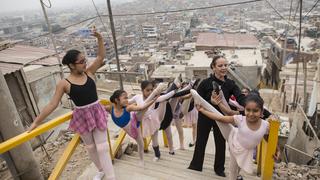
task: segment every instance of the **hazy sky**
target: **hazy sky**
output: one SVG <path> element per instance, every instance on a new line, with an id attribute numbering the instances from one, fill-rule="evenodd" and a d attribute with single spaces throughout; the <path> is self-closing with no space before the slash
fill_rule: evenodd
<path id="1" fill-rule="evenodd" d="M 41 9 L 40 0 L 0 0 L 0 12 L 6 12 L 19 11 L 37 9 Z M 51 0 L 52 6 L 54 8 L 69 7 L 67 6 L 83 5 L 90 4 L 93 2 L 90 0 Z M 134 0 L 111 0 L 111 2 L 116 3 L 121 2 L 132 1 Z M 95 3 L 106 3 L 106 0 L 95 0 Z M 42 0 L 47 4 L 48 4 L 48 0 Z"/>

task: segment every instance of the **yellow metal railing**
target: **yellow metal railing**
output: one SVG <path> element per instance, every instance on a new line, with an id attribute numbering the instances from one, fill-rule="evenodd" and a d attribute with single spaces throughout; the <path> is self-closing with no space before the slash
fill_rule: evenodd
<path id="1" fill-rule="evenodd" d="M 41 125 L 29 133 L 27 132 L 25 132 L 14 137 L 1 143 L 0 146 L 0 154 L 1 154 L 33 138 L 55 127 L 71 119 L 72 115 L 72 113 L 70 112 L 68 113 L 67 113 Z"/>
<path id="2" fill-rule="evenodd" d="M 273 155 L 275 154 L 278 142 L 278 134 L 280 123 L 278 120 L 270 120 L 269 122 L 270 124 L 268 140 L 263 139 L 259 145 L 258 148 L 257 152 L 258 172 L 261 175 L 261 179 L 266 180 L 271 180 L 272 178 L 273 173 L 274 163 Z"/>
<path id="3" fill-rule="evenodd" d="M 10 139 L 5 141 L 0 144 L 0 154 L 4 153 L 10 150 L 23 143 L 28 141 L 37 136 L 42 134 L 47 131 L 54 128 L 59 125 L 71 119 L 72 117 L 72 112 L 67 113 L 41 125 L 29 133 L 27 132 L 22 133 Z M 64 151 L 62 155 L 58 161 L 55 167 L 50 175 L 49 180 L 54 180 L 59 178 L 59 177 L 63 171 L 68 161 L 71 157 L 77 146 L 80 142 L 80 136 L 79 134 L 75 134 Z M 108 129 L 107 128 L 107 133 L 111 158 L 114 159 L 115 156 L 120 147 L 121 144 L 126 135 L 126 133 L 122 129 L 118 137 L 113 146 L 111 146 L 111 143 Z M 107 100 L 102 100 L 101 99 L 100 104 L 107 105 L 111 103 Z"/>

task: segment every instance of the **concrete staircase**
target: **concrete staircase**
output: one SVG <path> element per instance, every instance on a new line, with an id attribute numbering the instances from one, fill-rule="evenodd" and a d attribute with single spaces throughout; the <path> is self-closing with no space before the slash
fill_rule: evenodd
<path id="1" fill-rule="evenodd" d="M 136 156 L 125 156 L 119 160 L 116 160 L 115 163 L 116 173 L 118 170 L 119 179 L 128 179 L 130 176 L 130 179 L 141 179 L 141 175 L 148 179 L 188 179 L 225 179 L 217 176 L 213 173 L 213 155 L 206 155 L 205 163 L 204 164 L 204 168 L 202 172 L 195 171 L 187 169 L 188 166 L 192 158 L 193 152 L 189 150 L 177 150 L 175 155 L 169 155 L 168 149 L 161 149 L 162 155 L 161 159 L 157 162 L 153 162 L 153 152 L 145 153 L 145 166 L 143 167 L 136 164 L 139 162 L 139 158 L 135 155 Z M 132 172 L 136 172 L 138 176 L 134 177 L 132 176 Z M 122 169 L 132 170 L 124 173 Z M 129 176 L 125 177 L 127 173 Z"/>
<path id="2" fill-rule="evenodd" d="M 143 167 L 139 162 L 140 162 L 137 151 L 130 155 L 124 155 L 119 159 L 114 159 L 114 167 L 117 179 L 120 180 L 178 180 L 197 180 L 228 179 L 222 177 L 216 176 L 213 169 L 214 155 L 214 144 L 213 137 L 211 134 L 209 138 L 202 172 L 187 169 L 192 158 L 193 154 L 193 148 L 188 148 L 185 150 L 175 150 L 175 155 L 169 155 L 169 151 L 168 148 L 164 148 L 160 143 L 161 159 L 155 163 L 153 160 L 154 156 L 153 151 L 151 145 L 149 148 L 149 152 L 144 154 L 144 159 L 145 163 Z M 76 179 L 81 180 L 88 180 L 92 179 L 97 171 L 93 163 Z M 226 162 L 225 166 L 226 168 L 225 172 L 228 177 L 229 155 L 230 153 L 226 152 Z M 191 134 L 191 129 L 185 129 L 185 138 L 186 142 L 190 142 L 188 140 Z M 174 143 L 178 142 L 178 135 L 173 126 L 173 131 Z M 241 172 L 245 179 L 260 179 L 257 177 L 251 176 Z"/>

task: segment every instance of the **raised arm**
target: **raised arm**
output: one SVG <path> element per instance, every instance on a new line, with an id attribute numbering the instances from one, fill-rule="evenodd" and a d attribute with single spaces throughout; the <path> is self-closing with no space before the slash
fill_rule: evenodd
<path id="1" fill-rule="evenodd" d="M 97 33 L 94 29 L 93 33 L 93 37 L 94 36 L 97 38 L 98 42 L 98 54 L 96 58 L 92 64 L 87 68 L 87 72 L 91 73 L 93 76 L 99 68 L 103 66 L 104 62 L 103 61 L 106 55 L 106 48 L 105 50 L 103 39 L 100 33 Z"/>
<path id="2" fill-rule="evenodd" d="M 226 123 L 230 123 L 234 124 L 234 120 L 233 116 L 223 116 L 216 113 L 211 112 L 207 110 L 202 107 L 200 106 L 202 105 L 196 105 L 197 110 L 203 114 L 208 117 L 212 120 L 215 120 Z"/>
<path id="3" fill-rule="evenodd" d="M 36 118 L 35 118 L 28 131 L 29 132 L 31 131 L 40 125 L 43 120 L 56 109 L 59 104 L 60 101 L 65 91 L 65 80 L 61 80 L 56 87 L 56 89 L 54 95 L 50 101 L 44 108 Z"/>
<path id="4" fill-rule="evenodd" d="M 134 96 L 128 100 L 128 104 L 130 104 L 137 103 L 137 99 L 136 101 L 137 95 Z"/>
<path id="5" fill-rule="evenodd" d="M 142 111 L 146 109 L 154 103 L 158 97 L 157 95 L 155 98 L 149 101 L 144 103 L 144 104 L 140 106 L 135 104 L 131 104 L 127 106 L 127 111 Z"/>

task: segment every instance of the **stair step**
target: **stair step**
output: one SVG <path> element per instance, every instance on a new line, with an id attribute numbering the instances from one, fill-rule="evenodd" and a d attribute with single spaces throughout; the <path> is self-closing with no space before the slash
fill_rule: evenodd
<path id="1" fill-rule="evenodd" d="M 133 152 L 133 154 L 129 155 L 124 154 L 120 159 L 115 159 L 114 164 L 115 173 L 118 180 L 165 180 L 169 179 L 180 180 L 193 180 L 197 179 L 201 180 L 224 179 L 228 179 L 222 177 L 216 176 L 213 169 L 214 160 L 213 141 L 213 136 L 209 136 L 209 139 L 204 160 L 203 169 L 201 172 L 187 169 L 192 159 L 194 151 L 194 148 L 189 148 L 185 150 L 175 150 L 175 155 L 169 155 L 169 149 L 164 147 L 160 144 L 161 159 L 157 162 L 153 161 L 154 155 L 152 147 L 150 145 L 148 153 L 144 153 L 144 157 L 145 165 L 143 166 L 139 164 L 140 162 L 139 157 L 137 152 Z M 78 180 L 85 180 L 90 179 L 94 176 L 97 171 L 93 163 L 78 177 Z M 226 152 L 226 156 L 225 171 L 228 177 L 228 171 L 229 161 L 228 152 Z M 191 141 L 191 131 L 188 129 L 186 129 L 186 142 Z M 254 176 L 244 175 L 244 179 L 260 179 Z M 173 132 L 174 140 L 177 139 L 177 133 Z M 242 171 L 241 174 L 245 174 Z"/>
<path id="2" fill-rule="evenodd" d="M 210 179 L 214 178 L 215 179 L 225 179 L 220 177 L 216 176 L 212 172 L 212 167 L 211 169 L 211 173 L 208 171 L 201 172 L 190 170 L 186 168 L 188 166 L 185 164 L 180 164 L 172 162 L 167 162 L 161 161 L 157 162 L 149 161 L 145 161 L 145 165 L 144 168 L 140 167 L 138 167 L 139 158 L 138 157 L 130 156 L 125 156 L 121 159 L 116 161 L 115 163 L 130 165 L 132 166 L 130 167 L 138 168 L 140 174 L 149 174 L 149 172 L 152 177 L 156 177 L 159 179 Z M 158 176 L 155 175 L 154 172 L 158 172 Z M 131 171 L 134 169 L 130 169 Z M 207 168 L 206 166 L 205 171 Z"/>

